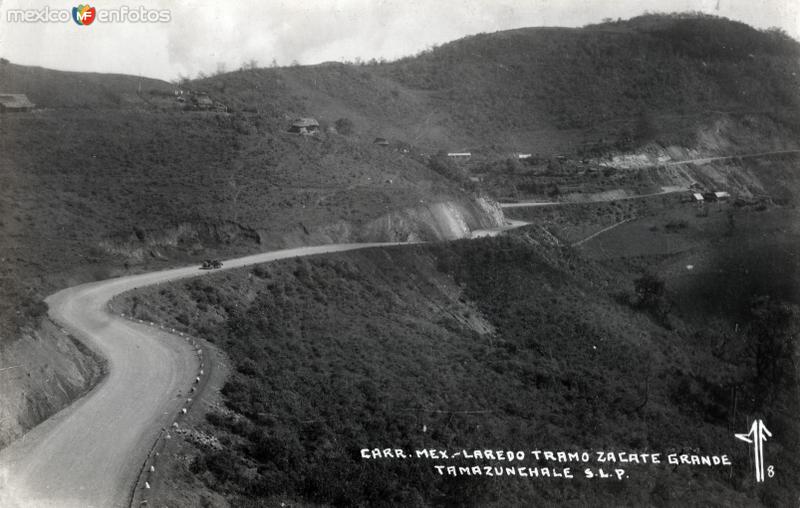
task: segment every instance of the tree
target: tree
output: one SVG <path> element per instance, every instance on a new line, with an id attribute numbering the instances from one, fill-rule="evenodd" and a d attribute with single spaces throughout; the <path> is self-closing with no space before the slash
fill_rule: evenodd
<path id="1" fill-rule="evenodd" d="M 665 282 L 655 275 L 647 273 L 638 278 L 634 282 L 635 291 L 637 298 L 637 304 L 641 307 L 649 308 L 655 305 L 663 298 L 665 291 Z"/>
<path id="2" fill-rule="evenodd" d="M 798 331 L 798 307 L 766 296 L 761 296 L 753 299 L 749 313 L 751 318 L 748 327 L 748 335 L 749 347 L 755 366 L 756 382 L 767 390 L 772 395 L 779 392 L 782 384 L 796 377 L 792 363 L 794 344 L 794 337 Z"/>
<path id="3" fill-rule="evenodd" d="M 521 164 L 516 157 L 511 157 L 506 159 L 505 164 L 505 173 L 509 175 L 513 175 L 517 173 L 521 170 Z"/>
<path id="4" fill-rule="evenodd" d="M 650 313 L 661 325 L 669 328 L 667 317 L 669 309 L 669 305 L 666 299 L 666 290 L 664 280 L 653 274 L 647 273 L 634 280 L 634 284 L 636 299 L 635 306 Z"/>
<path id="5" fill-rule="evenodd" d="M 457 182 L 464 183 L 468 180 L 463 170 L 443 151 L 439 151 L 430 158 L 428 163 L 428 167 L 435 172 L 447 178 Z"/>
<path id="6" fill-rule="evenodd" d="M 652 113 L 643 109 L 638 114 L 635 126 L 634 133 L 635 140 L 640 143 L 646 143 L 653 140 L 656 136 L 658 131 L 657 122 Z"/>
<path id="7" fill-rule="evenodd" d="M 335 127 L 337 132 L 343 135 L 351 135 L 354 131 L 354 123 L 350 119 L 346 118 L 340 118 L 335 121 Z"/>

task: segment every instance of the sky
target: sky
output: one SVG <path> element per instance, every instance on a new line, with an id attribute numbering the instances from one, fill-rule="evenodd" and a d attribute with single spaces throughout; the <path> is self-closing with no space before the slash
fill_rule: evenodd
<path id="1" fill-rule="evenodd" d="M 0 55 L 15 63 L 65 70 L 133 74 L 169 80 L 222 70 L 234 70 L 253 60 L 260 66 L 297 62 L 304 65 L 324 62 L 399 58 L 471 34 L 534 26 L 581 26 L 608 18 L 628 18 L 648 12 L 700 11 L 742 21 L 758 28 L 780 27 L 796 39 L 800 39 L 800 0 L 310 0 L 171 0 L 115 0 L 88 4 L 99 11 L 126 8 L 130 10 L 164 11 L 169 19 L 165 22 L 104 22 L 97 14 L 95 22 L 81 26 L 70 19 L 63 22 L 21 22 L 8 19 L 9 12 L 20 9 L 35 10 L 40 17 L 45 9 L 71 12 L 78 3 L 61 0 L 0 0 Z"/>

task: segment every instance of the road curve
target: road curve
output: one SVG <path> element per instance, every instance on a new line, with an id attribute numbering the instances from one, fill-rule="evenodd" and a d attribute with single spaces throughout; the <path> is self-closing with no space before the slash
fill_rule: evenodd
<path id="1" fill-rule="evenodd" d="M 91 392 L 36 427 L 0 452 L 0 508 L 107 508 L 127 506 L 128 497 L 151 443 L 155 440 L 161 428 L 167 426 L 178 410 L 197 369 L 197 358 L 188 344 L 177 336 L 109 314 L 107 302 L 118 294 L 135 288 L 206 274 L 195 265 L 90 283 L 62 290 L 46 298 L 51 318 L 108 361 L 109 373 Z M 323 245 L 268 252 L 225 261 L 223 270 L 288 258 L 402 244 L 398 243 L 364 243 Z M 520 221 L 512 221 L 503 228 L 475 231 L 472 238 L 492 235 L 527 224 Z M 505 208 L 575 204 L 564 202 L 524 202 L 501 204 Z M 621 198 L 634 199 L 669 193 L 669 192 Z"/>
<path id="2" fill-rule="evenodd" d="M 48 297 L 49 315 L 57 323 L 108 360 L 109 375 L 88 394 L 36 427 L 0 452 L 0 506 L 7 508 L 49 507 L 66 508 L 108 508 L 127 506 L 129 493 L 150 446 L 162 427 L 168 426 L 178 410 L 198 367 L 198 360 L 191 347 L 177 336 L 113 315 L 107 311 L 107 303 L 112 297 L 130 289 L 205 274 L 196 265 L 90 283 L 62 290 Z M 268 252 L 226 261 L 223 270 L 288 258 L 392 245 L 399 243 L 366 243 L 325 245 Z"/>

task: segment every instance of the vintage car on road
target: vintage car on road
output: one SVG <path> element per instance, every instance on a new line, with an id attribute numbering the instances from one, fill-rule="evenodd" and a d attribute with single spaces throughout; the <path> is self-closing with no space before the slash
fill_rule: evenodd
<path id="1" fill-rule="evenodd" d="M 217 269 L 222 267 L 222 262 L 218 260 L 204 260 L 200 268 L 204 270 Z"/>

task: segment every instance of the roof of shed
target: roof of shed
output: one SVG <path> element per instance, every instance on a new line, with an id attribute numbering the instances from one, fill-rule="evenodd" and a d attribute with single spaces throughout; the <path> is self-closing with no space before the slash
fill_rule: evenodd
<path id="1" fill-rule="evenodd" d="M 0 93 L 0 104 L 6 107 L 23 108 L 33 108 L 34 104 L 29 100 L 25 94 L 10 94 Z"/>

